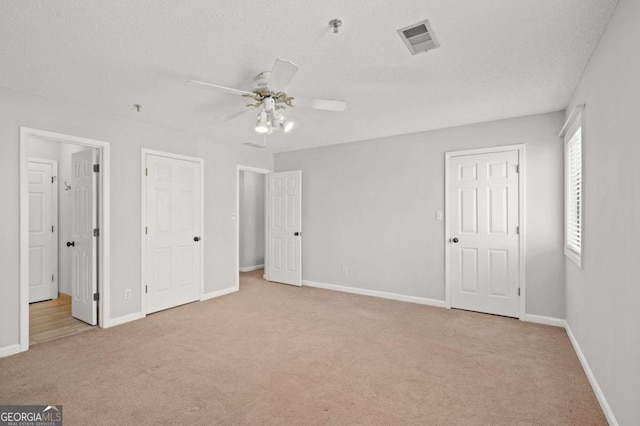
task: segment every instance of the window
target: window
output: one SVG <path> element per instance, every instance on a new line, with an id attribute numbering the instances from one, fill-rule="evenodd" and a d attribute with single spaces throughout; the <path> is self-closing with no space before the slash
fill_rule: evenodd
<path id="1" fill-rule="evenodd" d="M 573 119 L 573 122 L 568 126 L 567 131 L 564 135 L 565 145 L 565 252 L 566 256 L 575 262 L 578 266 L 582 266 L 582 253 L 583 209 L 582 159 L 582 127 L 581 118 L 582 114 L 579 110 Z"/>

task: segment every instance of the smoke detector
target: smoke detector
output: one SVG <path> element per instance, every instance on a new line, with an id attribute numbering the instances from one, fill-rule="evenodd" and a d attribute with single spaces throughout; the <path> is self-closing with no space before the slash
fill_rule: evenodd
<path id="1" fill-rule="evenodd" d="M 426 52 L 435 48 L 440 47 L 433 33 L 428 20 L 425 20 L 398 30 L 397 31 L 403 41 L 413 56 L 419 53 Z"/>

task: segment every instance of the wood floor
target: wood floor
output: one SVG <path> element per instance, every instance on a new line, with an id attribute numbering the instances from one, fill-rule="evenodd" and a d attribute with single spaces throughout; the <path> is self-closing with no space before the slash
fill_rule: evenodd
<path id="1" fill-rule="evenodd" d="M 29 344 L 32 345 L 75 334 L 90 329 L 94 327 L 72 317 L 71 312 L 71 297 L 64 294 L 59 294 L 59 298 L 47 301 L 33 303 L 29 305 Z"/>

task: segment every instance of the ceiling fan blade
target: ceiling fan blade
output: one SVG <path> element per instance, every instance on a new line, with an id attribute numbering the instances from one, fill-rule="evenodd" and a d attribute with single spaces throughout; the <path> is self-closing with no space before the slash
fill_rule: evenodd
<path id="1" fill-rule="evenodd" d="M 226 87 L 209 83 L 194 80 L 190 80 L 186 83 L 192 84 L 219 89 L 235 94 L 240 95 L 249 95 L 253 96 L 253 93 L 237 89 L 231 88 Z"/>
<path id="2" fill-rule="evenodd" d="M 297 72 L 299 68 L 297 65 L 289 61 L 277 59 L 274 64 L 267 84 L 270 89 L 275 92 L 284 92 L 291 81 Z"/>
<path id="3" fill-rule="evenodd" d="M 295 106 L 308 107 L 315 109 L 328 111 L 341 112 L 345 110 L 348 104 L 344 101 L 338 100 L 316 99 L 310 99 L 295 97 L 293 102 Z"/>
<path id="4" fill-rule="evenodd" d="M 228 112 L 215 117 L 213 118 L 216 120 L 224 121 L 228 121 L 233 119 L 250 111 L 252 110 L 246 106 L 242 109 Z"/>

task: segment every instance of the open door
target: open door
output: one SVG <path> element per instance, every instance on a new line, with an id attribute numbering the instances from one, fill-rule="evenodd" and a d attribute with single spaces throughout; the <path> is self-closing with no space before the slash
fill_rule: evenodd
<path id="1" fill-rule="evenodd" d="M 301 223 L 301 171 L 270 173 L 268 180 L 268 231 L 266 280 L 298 286 L 302 286 L 301 261 L 301 240 L 302 236 Z"/>
<path id="2" fill-rule="evenodd" d="M 72 240 L 67 242 L 67 246 L 72 250 L 72 316 L 91 325 L 97 325 L 97 190 L 97 159 L 96 150 L 89 149 L 72 154 L 72 173 L 73 219 Z"/>
<path id="3" fill-rule="evenodd" d="M 451 157 L 449 167 L 450 207 L 449 240 L 451 289 L 451 307 L 518 318 L 520 309 L 519 270 L 519 152 L 508 148 L 501 152 L 491 152 Z"/>

